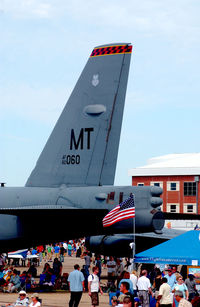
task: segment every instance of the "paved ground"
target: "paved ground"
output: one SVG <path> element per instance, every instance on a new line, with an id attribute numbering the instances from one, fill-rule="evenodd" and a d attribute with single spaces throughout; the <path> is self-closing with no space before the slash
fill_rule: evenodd
<path id="1" fill-rule="evenodd" d="M 40 297 L 42 300 L 42 306 L 45 307 L 57 307 L 68 306 L 68 305 L 70 294 L 66 292 L 58 292 L 56 293 L 40 293 Z M 65 259 L 63 267 L 63 272 L 71 272 L 73 269 L 74 264 L 78 263 L 81 267 L 84 263 L 84 260 L 79 258 L 71 257 L 66 256 Z M 14 303 L 18 295 L 14 293 L 13 294 L 5 293 L 0 293 L 0 306 L 5 306 L 6 303 Z M 79 305 L 81 307 L 87 306 L 91 306 L 90 301 L 91 303 L 90 298 L 88 295 L 88 293 L 84 293 L 82 297 L 81 301 Z M 108 295 L 109 294 L 105 293 L 102 295 L 100 295 L 100 306 L 103 307 L 107 307 L 109 306 L 108 302 L 109 300 Z M 44 261 L 43 263 L 38 269 L 38 275 L 40 274 L 43 268 L 44 264 Z M 107 274 L 106 270 L 103 270 L 103 274 Z M 25 270 L 29 268 L 20 268 L 21 270 Z M 48 263 L 52 264 L 52 261 Z"/>
<path id="2" fill-rule="evenodd" d="M 69 293 L 41 293 L 40 297 L 42 298 L 42 307 L 57 307 L 68 306 L 69 299 L 70 295 Z M 5 303 L 11 303 L 15 301 L 17 297 L 17 294 L 9 294 L 4 293 L 0 294 L 0 306 L 5 306 Z M 91 306 L 90 301 L 91 303 L 90 298 L 87 293 L 84 293 L 82 297 L 81 301 L 79 305 L 81 307 Z M 100 294 L 100 307 L 107 307 L 109 306 L 108 301 L 108 294 L 104 294 L 101 296 Z"/>

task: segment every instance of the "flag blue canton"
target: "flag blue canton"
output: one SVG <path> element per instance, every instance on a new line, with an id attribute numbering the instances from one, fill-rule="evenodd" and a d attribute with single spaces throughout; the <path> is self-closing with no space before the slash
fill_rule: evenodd
<path id="1" fill-rule="evenodd" d="M 120 206 L 120 210 L 123 210 L 129 208 L 134 207 L 134 200 L 133 196 L 130 196 L 130 197 L 119 205 Z"/>

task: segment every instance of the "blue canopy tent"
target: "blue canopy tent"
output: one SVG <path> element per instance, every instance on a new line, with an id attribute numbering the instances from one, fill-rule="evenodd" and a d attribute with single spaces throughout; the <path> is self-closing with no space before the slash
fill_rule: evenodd
<path id="1" fill-rule="evenodd" d="M 192 230 L 185 233 L 165 242 L 147 250 L 137 254 L 135 256 L 134 262 L 139 263 L 157 263 L 187 265 L 193 265 L 197 266 L 200 265 L 200 230 Z"/>

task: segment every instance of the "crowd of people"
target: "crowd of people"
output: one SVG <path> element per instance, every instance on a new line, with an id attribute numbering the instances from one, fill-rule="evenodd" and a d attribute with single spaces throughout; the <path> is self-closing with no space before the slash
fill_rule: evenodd
<path id="1" fill-rule="evenodd" d="M 185 268 L 183 265 L 181 272 L 178 271 L 176 266 L 171 267 L 169 266 L 162 271 L 157 267 L 146 267 L 142 266 L 137 271 L 133 270 L 133 266 L 129 260 L 110 257 L 102 257 L 98 255 L 94 258 L 90 253 L 86 253 L 84 257 L 85 261 L 85 270 L 82 269 L 82 277 L 79 290 L 82 289 L 81 291 L 88 290 L 88 294 L 91 296 L 92 306 L 96 306 L 99 304 L 98 299 L 98 292 L 102 292 L 99 281 L 102 279 L 102 268 L 107 267 L 107 275 L 108 283 L 107 292 L 110 292 L 110 303 L 112 306 L 125 307 L 136 307 L 140 306 L 145 307 L 179 307 L 200 307 L 200 300 L 193 274 L 186 275 Z M 78 304 L 75 296 L 70 300 L 69 307 L 78 306 L 82 294 L 79 293 Z M 96 294 L 94 295 L 91 290 L 95 284 L 99 286 L 94 286 Z M 91 263 L 95 266 L 91 270 Z M 81 270 L 78 266 L 75 270 Z"/>
<path id="2" fill-rule="evenodd" d="M 40 307 L 41 305 L 41 300 L 38 293 L 33 293 L 31 296 L 31 301 L 29 301 L 29 298 L 27 296 L 26 291 L 22 290 L 19 293 L 19 297 L 17 299 L 15 303 L 11 304 L 9 303 L 4 306 L 6 307 L 10 306 L 11 307 L 18 307 L 22 306 L 31 307 Z"/>
<path id="3" fill-rule="evenodd" d="M 168 307 L 200 307 L 200 298 L 198 292 L 196 288 L 196 285 L 193 274 L 188 274 L 187 278 L 184 279 L 180 272 L 178 272 L 176 266 L 173 267 L 169 267 L 162 272 L 158 267 L 154 267 L 153 269 L 149 270 L 141 268 L 140 274 L 137 274 L 136 271 L 132 271 L 132 275 L 127 272 L 125 273 L 126 277 L 120 281 L 119 286 L 117 289 L 116 293 L 113 293 L 112 302 L 112 306 L 116 306 L 120 307 L 125 306 L 139 306 L 146 307 L 153 306 Z"/>
<path id="4" fill-rule="evenodd" d="M 163 270 L 157 266 L 148 266 L 141 265 L 137 267 L 137 270 L 133 270 L 133 263 L 129 258 L 125 259 L 95 255 L 86 250 L 83 239 L 77 241 L 70 241 L 52 245 L 34 247 L 28 251 L 29 255 L 37 255 L 38 261 L 29 261 L 27 270 L 21 272 L 8 263 L 2 255 L 0 255 L 0 286 L 3 292 L 19 292 L 19 298 L 13 306 L 23 305 L 26 306 L 40 306 L 39 294 L 35 293 L 31 296 L 31 302 L 29 302 L 23 287 L 24 284 L 26 291 L 36 292 L 42 289 L 60 289 L 69 290 L 71 294 L 69 303 L 69 307 L 78 307 L 83 292 L 87 292 L 91 299 L 91 306 L 99 306 L 99 293 L 105 292 L 109 293 L 110 305 L 121 307 L 150 307 L 200 307 L 200 300 L 193 275 L 186 276 L 186 272 L 183 267 L 182 271 L 178 272 L 176 266 L 168 267 Z M 63 262 L 66 260 L 65 256 L 72 257 L 79 257 L 85 260 L 82 268 L 76 263 L 73 271 L 68 273 L 63 273 Z M 38 277 L 37 268 L 38 263 L 44 265 L 41 276 L 43 277 L 42 283 L 35 280 Z"/>

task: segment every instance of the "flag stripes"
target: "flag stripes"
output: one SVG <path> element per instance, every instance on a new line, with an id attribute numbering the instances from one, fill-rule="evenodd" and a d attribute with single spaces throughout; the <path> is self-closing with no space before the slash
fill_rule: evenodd
<path id="1" fill-rule="evenodd" d="M 107 227 L 113 225 L 114 223 L 127 219 L 136 217 L 135 216 L 135 211 L 133 195 L 131 193 L 131 196 L 126 200 L 117 206 L 106 215 L 103 220 L 103 227 Z"/>

